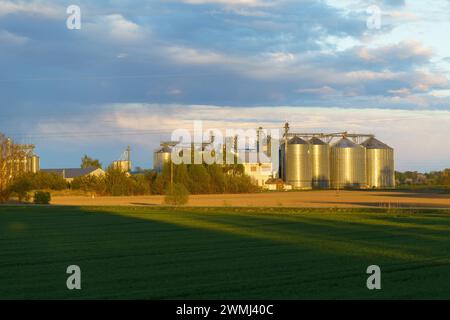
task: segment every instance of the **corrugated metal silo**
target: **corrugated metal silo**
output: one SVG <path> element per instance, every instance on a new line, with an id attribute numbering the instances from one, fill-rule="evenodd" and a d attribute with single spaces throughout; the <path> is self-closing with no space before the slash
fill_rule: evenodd
<path id="1" fill-rule="evenodd" d="M 391 188 L 395 187 L 394 149 L 374 138 L 370 138 L 361 144 L 361 145 L 366 148 L 366 159 L 367 183 L 369 188 Z"/>
<path id="2" fill-rule="evenodd" d="M 366 176 L 366 155 L 364 147 L 355 143 L 344 137 L 333 145 L 331 148 L 330 165 L 331 169 L 331 184 L 333 188 L 358 188 L 367 187 Z"/>
<path id="3" fill-rule="evenodd" d="M 312 173 L 312 188 L 330 188 L 330 149 L 329 144 L 316 137 L 314 137 L 309 140 L 311 153 Z"/>
<path id="4" fill-rule="evenodd" d="M 171 156 L 171 152 L 172 152 L 171 148 L 165 146 L 158 150 L 154 152 L 154 164 L 153 166 L 155 171 L 160 172 L 162 172 L 163 169 L 165 164 L 169 164 L 170 162 Z"/>
<path id="5" fill-rule="evenodd" d="M 286 179 L 286 183 L 291 185 L 295 189 L 311 189 L 312 185 L 311 157 L 310 152 L 310 148 L 309 143 L 297 136 L 288 141 L 287 148 L 287 155 L 285 155 L 285 161 L 286 167 L 285 171 Z"/>

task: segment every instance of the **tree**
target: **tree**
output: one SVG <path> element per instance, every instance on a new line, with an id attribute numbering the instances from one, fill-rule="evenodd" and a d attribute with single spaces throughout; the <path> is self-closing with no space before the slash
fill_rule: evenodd
<path id="1" fill-rule="evenodd" d="M 15 144 L 12 140 L 7 138 L 2 134 L 0 134 L 0 202 L 4 202 L 8 200 L 10 196 L 11 192 L 10 188 L 13 181 L 18 177 L 22 175 L 25 171 L 25 162 L 22 160 L 28 155 L 26 150 L 22 146 Z"/>
<path id="2" fill-rule="evenodd" d="M 189 193 L 185 186 L 183 184 L 179 183 L 174 183 L 173 187 L 168 186 L 170 187 L 166 191 L 166 195 L 164 200 L 165 204 L 171 205 L 175 205 L 177 206 L 187 204 L 189 199 Z"/>
<path id="3" fill-rule="evenodd" d="M 81 166 L 79 166 L 83 169 L 92 168 L 102 168 L 102 165 L 100 161 L 96 159 L 94 159 L 86 155 L 84 155 L 84 156 L 81 160 Z"/>
<path id="4" fill-rule="evenodd" d="M 132 182 L 129 178 L 127 174 L 120 169 L 110 165 L 106 172 L 105 180 L 107 192 L 112 196 L 127 196 L 132 194 L 132 185 L 131 187 Z"/>
<path id="5" fill-rule="evenodd" d="M 20 203 L 24 200 L 28 200 L 28 192 L 29 192 L 33 189 L 33 185 L 31 180 L 29 176 L 27 175 L 23 175 L 15 180 L 11 185 L 10 188 L 11 192 L 15 193 L 17 196 Z"/>
<path id="6" fill-rule="evenodd" d="M 188 166 L 189 179 L 189 183 L 188 190 L 193 194 L 205 194 L 210 193 L 210 177 L 206 168 L 204 164 L 193 164 Z"/>

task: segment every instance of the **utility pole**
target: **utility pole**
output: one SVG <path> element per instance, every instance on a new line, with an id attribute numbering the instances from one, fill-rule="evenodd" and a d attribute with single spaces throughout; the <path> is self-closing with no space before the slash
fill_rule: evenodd
<path id="1" fill-rule="evenodd" d="M 286 172 L 287 158 L 288 142 L 289 124 L 290 123 L 286 122 L 284 128 L 284 153 L 282 167 L 282 178 L 286 183 Z"/>
<path id="2" fill-rule="evenodd" d="M 129 173 L 132 170 L 131 165 L 131 148 L 129 145 L 126 150 L 126 154 L 127 166 Z"/>
<path id="3" fill-rule="evenodd" d="M 173 170 L 174 172 L 173 168 L 174 170 L 173 166 L 173 162 L 171 158 L 170 161 L 171 168 L 170 173 L 170 177 L 171 181 L 170 179 L 171 190 L 173 190 Z"/>

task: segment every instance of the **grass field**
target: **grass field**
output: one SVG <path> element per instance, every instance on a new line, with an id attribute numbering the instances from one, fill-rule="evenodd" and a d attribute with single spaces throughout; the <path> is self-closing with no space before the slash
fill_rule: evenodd
<path id="1" fill-rule="evenodd" d="M 385 298 L 450 298 L 450 210 L 404 210 L 386 211 L 374 209 L 207 208 L 115 207 L 0 207 L 0 298 L 53 299 L 81 298 L 172 299 L 204 298 L 215 299 L 288 299 L 321 298 L 341 299 L 352 298 L 374 299 Z M 382 291 L 369 291 L 366 287 L 366 268 L 373 264 L 380 265 L 382 272 Z M 66 287 L 66 267 L 75 264 L 82 268 L 82 291 L 69 291 Z"/>

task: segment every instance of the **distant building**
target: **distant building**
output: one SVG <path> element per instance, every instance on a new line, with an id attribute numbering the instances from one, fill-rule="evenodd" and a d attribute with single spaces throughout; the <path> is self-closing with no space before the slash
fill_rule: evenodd
<path id="1" fill-rule="evenodd" d="M 119 170 L 123 172 L 130 172 L 132 168 L 132 164 L 131 161 L 125 160 L 118 160 L 116 161 L 115 161 L 111 164 L 114 169 Z"/>
<path id="2" fill-rule="evenodd" d="M 257 153 L 251 152 L 245 151 L 247 152 L 241 152 L 239 155 L 241 159 L 245 174 L 251 177 L 252 181 L 260 187 L 267 189 L 273 187 L 265 184 L 269 179 L 273 178 L 276 174 L 273 169 L 273 166 L 271 162 L 259 162 L 258 159 Z"/>
<path id="3" fill-rule="evenodd" d="M 91 168 L 87 168 L 83 169 L 79 168 L 74 168 L 52 169 L 43 169 L 39 170 L 42 172 L 49 173 L 54 173 L 60 176 L 70 183 L 71 182 L 76 178 L 92 176 L 100 177 L 105 175 L 105 171 L 99 168 L 93 168 L 95 167 Z"/>

